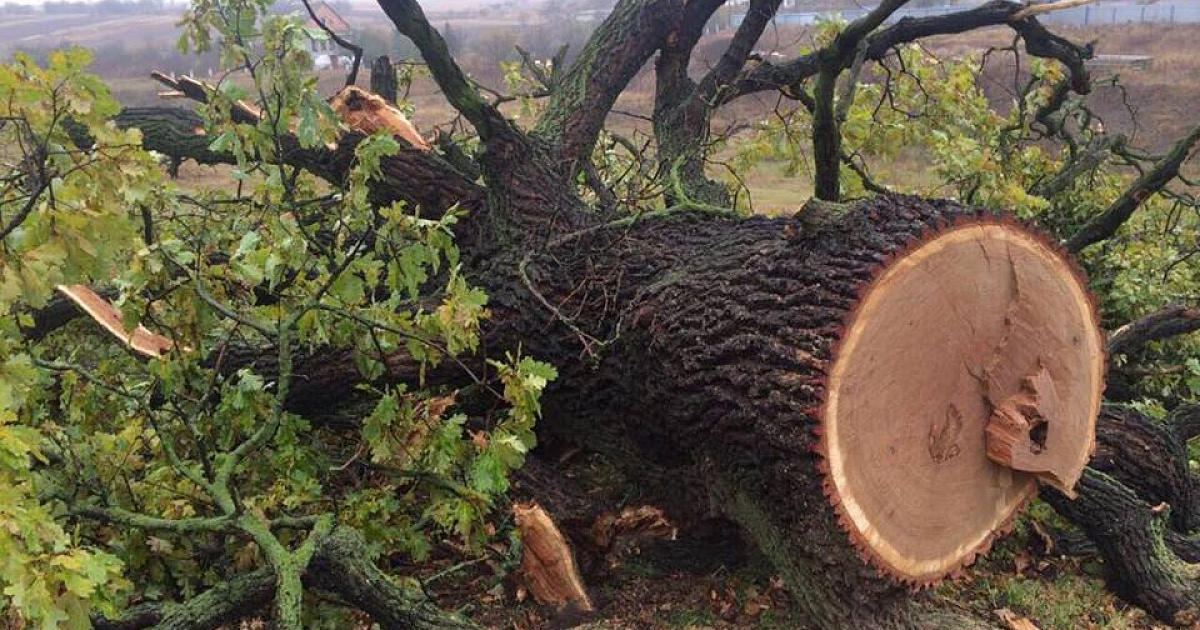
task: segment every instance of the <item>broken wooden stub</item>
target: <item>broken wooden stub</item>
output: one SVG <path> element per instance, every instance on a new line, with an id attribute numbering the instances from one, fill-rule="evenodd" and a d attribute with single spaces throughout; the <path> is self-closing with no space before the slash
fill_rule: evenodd
<path id="1" fill-rule="evenodd" d="M 72 301 L 108 332 L 129 348 L 146 357 L 159 358 L 168 352 L 174 345 L 172 341 L 139 325 L 131 332 L 125 327 L 119 310 L 102 297 L 85 285 L 57 285 L 57 290 Z"/>
<path id="2" fill-rule="evenodd" d="M 523 547 L 522 577 L 527 588 L 539 604 L 561 608 L 572 605 L 584 613 L 595 609 L 580 578 L 576 562 L 570 547 L 554 522 L 542 507 L 535 502 L 514 504 L 513 510 Z"/>
<path id="3" fill-rule="evenodd" d="M 402 139 L 414 147 L 423 150 L 431 150 L 431 146 L 420 134 L 416 128 L 401 111 L 381 97 L 354 86 L 347 86 L 331 100 L 331 106 L 342 122 L 354 131 L 367 135 L 385 130 Z"/>
<path id="4" fill-rule="evenodd" d="M 1034 474 L 1041 481 L 1057 489 L 1073 499 L 1077 496 L 1074 488 L 1087 462 L 1077 456 L 1072 445 L 1088 441 L 1086 424 L 1075 422 L 1059 422 L 1065 411 L 1057 393 L 1054 382 L 1046 368 L 1039 364 L 1039 370 L 1022 380 L 1020 390 L 996 406 L 986 427 L 987 455 L 992 461 L 1011 469 Z"/>
<path id="5" fill-rule="evenodd" d="M 954 574 L 990 548 L 1036 491 L 1039 479 L 1068 492 L 1090 456 L 1104 379 L 1103 335 L 1085 283 L 1066 255 L 1035 231 L 1004 219 L 978 216 L 916 237 L 909 247 L 883 263 L 873 280 L 862 289 L 833 353 L 819 426 L 826 492 L 844 529 L 867 560 L 899 581 L 916 586 L 928 586 Z"/>

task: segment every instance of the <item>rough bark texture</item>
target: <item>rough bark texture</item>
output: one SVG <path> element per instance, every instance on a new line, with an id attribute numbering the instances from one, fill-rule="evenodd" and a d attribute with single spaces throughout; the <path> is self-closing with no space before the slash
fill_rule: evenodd
<path id="1" fill-rule="evenodd" d="M 1190 470 L 1186 441 L 1168 424 L 1132 411 L 1107 406 L 1102 412 L 1097 423 L 1097 450 L 1091 465 L 1096 470 L 1107 474 L 1126 486 L 1151 505 L 1167 504 L 1171 507 L 1170 522 L 1173 529 L 1186 533 L 1200 527 L 1200 487 L 1195 476 Z"/>
<path id="2" fill-rule="evenodd" d="M 1030 54 L 1059 59 L 1072 70 L 1072 89 L 1087 91 L 1083 60 L 1090 53 L 1047 32 L 1034 20 L 1015 20 L 1020 4 L 996 0 L 973 10 L 880 26 L 901 1 L 885 2 L 835 47 L 777 66 L 767 62 L 742 70 L 763 19 L 749 18 L 720 64 L 697 84 L 686 73 L 696 30 L 721 3 L 716 0 L 621 0 L 560 78 L 534 131 L 526 135 L 481 97 L 414 0 L 379 0 L 394 25 L 419 48 L 445 98 L 480 134 L 479 173 L 483 185 L 435 153 L 407 149 L 384 161 L 375 201 L 405 200 L 435 214 L 458 202 L 472 211 L 459 225 L 465 272 L 472 283 L 487 290 L 493 315 L 485 327 L 483 356 L 496 357 L 515 350 L 555 363 L 561 375 L 545 395 L 542 429 L 612 454 L 631 471 L 655 482 L 664 504 L 683 514 L 703 511 L 679 485 L 695 471 L 713 503 L 751 533 L 788 581 L 805 621 L 823 629 L 982 628 L 992 625 L 941 607 L 881 577 L 860 559 L 825 495 L 816 434 L 827 369 L 847 315 L 860 299 L 859 291 L 893 255 L 946 222 L 974 213 L 950 203 L 886 196 L 852 208 L 844 218 L 813 210 L 788 219 L 741 219 L 711 211 L 725 199 L 704 192 L 685 210 L 603 224 L 583 207 L 574 187 L 613 103 L 644 64 L 661 50 L 660 75 L 690 89 L 686 99 L 661 85 L 656 124 L 668 168 L 703 190 L 702 142 L 712 107 L 757 90 L 792 88 L 823 70 L 829 107 L 838 75 L 857 59 L 879 60 L 897 45 L 927 36 L 1003 24 L 1020 33 Z M 316 554 L 309 577 L 369 613 L 384 627 L 458 627 L 388 580 L 361 554 L 361 540 L 339 531 Z M 326 413 L 359 378 L 353 361 L 320 355 L 300 361 L 290 406 L 311 415 Z M 280 159 L 339 184 L 349 167 L 356 139 L 352 135 L 335 149 L 305 150 L 289 139 Z M 818 148 L 835 168 L 841 157 L 834 138 Z M 176 155 L 207 155 L 192 137 Z M 836 199 L 836 178 L 826 177 L 823 196 Z M 751 0 L 754 8 L 773 12 L 779 2 Z M 398 358 L 394 377 L 413 368 Z M 174 128 L 194 137 L 188 121 Z M 837 127 L 832 111 L 821 117 Z"/>
<path id="3" fill-rule="evenodd" d="M 398 96 L 398 80 L 396 70 L 387 54 L 373 60 L 371 67 L 371 91 L 383 98 L 390 103 L 396 103 Z"/>
<path id="4" fill-rule="evenodd" d="M 339 528 L 321 540 L 303 579 L 306 586 L 336 593 L 340 599 L 366 612 L 383 630 L 480 630 L 478 626 L 459 616 L 443 611 L 427 599 L 423 593 L 411 587 L 399 585 L 374 564 L 360 535 L 348 528 Z M 255 614 L 269 615 L 269 606 L 276 593 L 277 579 L 268 566 L 231 578 L 180 604 L 166 603 L 136 606 L 117 619 L 95 618 L 92 623 L 98 630 L 211 630 L 232 624 Z"/>
<path id="5" fill-rule="evenodd" d="M 373 201 L 381 205 L 404 200 L 432 216 L 438 216 L 457 203 L 469 208 L 481 207 L 483 190 L 433 152 L 406 146 L 398 154 L 381 159 L 381 178 L 372 185 Z M 176 161 L 190 159 L 202 164 L 235 163 L 233 154 L 213 152 L 208 149 L 212 137 L 204 134 L 204 122 L 195 112 L 171 107 L 151 107 L 147 108 L 125 108 L 113 121 L 122 128 L 135 127 L 142 130 L 144 148 L 167 156 Z M 283 163 L 303 168 L 337 186 L 343 182 L 353 161 L 354 149 L 363 136 L 353 133 L 342 137 L 336 149 L 303 149 L 294 138 L 284 136 Z"/>
<path id="6" fill-rule="evenodd" d="M 374 564 L 367 553 L 365 541 L 353 530 L 342 528 L 337 530 L 323 541 L 313 558 L 305 579 L 318 587 L 337 593 L 342 599 L 369 614 L 373 620 L 386 630 L 479 630 L 478 626 L 459 616 L 441 610 L 418 591 L 409 587 L 400 586 Z"/>
<path id="7" fill-rule="evenodd" d="M 722 490 L 720 504 L 753 534 L 791 582 L 804 613 L 824 628 L 931 627 L 909 619 L 915 605 L 905 590 L 879 578 L 854 552 L 825 498 L 813 448 L 823 377 L 844 317 L 857 300 L 856 289 L 874 276 L 883 260 L 929 228 L 967 212 L 954 204 L 884 197 L 854 210 L 844 221 L 818 222 L 809 218 L 736 220 L 691 213 L 589 231 L 561 239 L 541 255 L 502 257 L 474 270 L 473 278 L 488 289 L 495 318 L 486 334 L 491 352 L 521 344 L 525 351 L 558 364 L 561 376 L 546 396 L 544 429 L 608 451 L 626 462 L 651 461 L 661 467 L 698 465 L 708 486 Z"/>
<path id="8" fill-rule="evenodd" d="M 1181 167 L 1189 158 L 1200 139 L 1200 127 L 1196 127 L 1151 168 L 1142 174 L 1127 191 L 1103 212 L 1090 220 L 1074 235 L 1066 243 L 1067 249 L 1077 252 L 1091 245 L 1111 237 L 1147 199 L 1163 189 L 1177 178 Z"/>

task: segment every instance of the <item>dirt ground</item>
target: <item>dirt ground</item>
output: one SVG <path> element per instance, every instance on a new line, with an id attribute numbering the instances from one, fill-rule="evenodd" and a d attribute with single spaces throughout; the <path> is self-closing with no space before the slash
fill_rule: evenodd
<path id="1" fill-rule="evenodd" d="M 558 611 L 537 605 L 524 594 L 518 571 L 505 572 L 496 560 L 477 561 L 464 566 L 460 557 L 451 555 L 420 567 L 396 566 L 394 572 L 437 577 L 425 587 L 444 607 L 460 609 L 478 622 L 496 630 L 549 630 L 578 627 L 594 630 L 775 630 L 807 628 L 805 621 L 790 612 L 789 591 L 767 561 L 730 526 L 728 540 L 690 540 L 685 532 L 674 541 L 648 536 L 635 538 L 599 563 L 589 562 L 587 545 L 580 541 L 580 532 L 564 525 L 583 567 L 583 579 L 596 606 L 596 612 Z M 1015 530 L 957 582 L 945 582 L 931 593 L 940 602 L 995 620 L 1001 610 L 1029 620 L 1040 630 L 1167 630 L 1139 610 L 1126 605 L 1106 591 L 1099 562 L 1093 557 L 1064 556 L 1054 541 L 1060 522 L 1048 506 L 1037 504 L 1019 521 Z M 580 499 L 599 507 L 621 505 L 617 498 L 638 496 L 599 456 L 589 456 L 562 469 Z"/>

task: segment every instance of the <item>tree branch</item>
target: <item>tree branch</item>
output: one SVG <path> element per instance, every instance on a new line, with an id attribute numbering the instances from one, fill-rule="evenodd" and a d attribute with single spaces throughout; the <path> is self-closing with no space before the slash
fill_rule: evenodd
<path id="1" fill-rule="evenodd" d="M 356 83 L 359 70 L 364 51 L 362 47 L 350 42 L 339 35 L 326 24 L 316 13 L 308 0 L 301 0 L 310 17 L 318 26 L 322 30 L 336 43 L 343 48 L 350 51 L 354 54 L 354 60 L 351 69 L 348 74 L 345 85 L 350 86 Z"/>
<path id="2" fill-rule="evenodd" d="M 744 18 L 719 61 L 701 80 L 697 92 L 700 97 L 707 101 L 714 101 L 719 90 L 724 89 L 743 69 L 755 44 L 759 41 L 765 29 L 778 10 L 781 0 L 752 0 L 749 4 Z"/>
<path id="3" fill-rule="evenodd" d="M 1190 405 L 1182 405 L 1172 410 L 1168 417 L 1168 422 L 1182 441 L 1187 442 L 1200 435 L 1200 404 L 1192 404 Z"/>
<path id="4" fill-rule="evenodd" d="M 667 38 L 680 35 L 673 28 L 681 18 L 677 0 L 621 0 L 590 38 L 571 67 L 562 77 L 552 92 L 545 111 L 535 127 L 534 134 L 556 146 L 561 157 L 569 166 L 567 172 L 572 175 L 582 167 L 582 160 L 590 155 L 607 116 L 620 94 Z"/>
<path id="5" fill-rule="evenodd" d="M 1108 354 L 1128 354 L 1137 351 L 1149 343 L 1194 332 L 1200 330 L 1200 309 L 1192 308 L 1179 304 L 1174 304 L 1123 326 L 1114 331 L 1109 337 L 1107 345 Z"/>
<path id="6" fill-rule="evenodd" d="M 480 630 L 478 626 L 459 616 L 443 611 L 428 601 L 422 593 L 399 585 L 376 567 L 366 551 L 366 543 L 355 530 L 343 527 L 335 531 L 320 544 L 312 560 L 307 578 L 320 587 L 340 594 L 345 600 L 367 613 L 385 630 Z"/>
<path id="7" fill-rule="evenodd" d="M 1102 136 L 1092 140 L 1084 150 L 1073 159 L 1069 160 L 1057 173 L 1034 186 L 1030 190 L 1031 194 L 1049 199 L 1070 188 L 1082 175 L 1091 171 L 1099 166 L 1114 150 L 1124 146 L 1128 139 L 1122 134 Z"/>
<path id="8" fill-rule="evenodd" d="M 1115 580 L 1122 588 L 1128 598 L 1161 620 L 1173 624 L 1176 615 L 1200 604 L 1200 589 L 1192 578 L 1193 568 L 1179 560 L 1164 542 L 1165 514 L 1142 501 L 1132 490 L 1106 474 L 1088 467 L 1077 486 L 1078 499 L 1070 500 L 1054 489 L 1044 487 L 1040 495 L 1060 514 L 1085 531 L 1096 544 Z"/>
<path id="9" fill-rule="evenodd" d="M 171 519 L 150 516 L 118 508 L 84 507 L 72 510 L 74 516 L 151 531 L 170 532 L 178 534 L 217 533 L 234 531 L 233 519 L 226 517 Z"/>
<path id="10" fill-rule="evenodd" d="M 276 579 L 270 568 L 262 568 L 252 572 L 239 575 L 219 584 L 181 604 L 169 603 L 145 605 L 133 608 L 120 617 L 112 620 L 101 618 L 92 619 L 96 630 L 141 630 L 152 626 L 156 630 L 212 630 L 240 620 L 256 612 L 268 604 L 274 598 Z"/>
<path id="11" fill-rule="evenodd" d="M 483 140 L 520 133 L 496 108 L 483 99 L 453 58 L 442 36 L 429 22 L 417 0 L 378 0 L 379 5 L 391 20 L 399 32 L 407 37 L 416 45 L 441 91 L 453 107 L 463 115 L 475 128 Z"/>
<path id="12" fill-rule="evenodd" d="M 1078 252 L 1091 245 L 1110 238 L 1131 218 L 1133 214 L 1145 201 L 1164 188 L 1179 175 L 1180 166 L 1191 156 L 1193 150 L 1200 141 L 1200 125 L 1176 144 L 1169 153 L 1143 174 L 1115 201 L 1101 214 L 1091 219 L 1074 235 L 1066 241 L 1065 246 L 1070 252 Z"/>
<path id="13" fill-rule="evenodd" d="M 1082 63 L 1092 55 L 1089 47 L 1080 47 L 1048 32 L 1034 19 L 1018 20 L 1015 16 L 1027 6 L 1007 0 L 992 0 L 976 8 L 943 15 L 917 18 L 906 17 L 868 37 L 867 61 L 880 61 L 895 47 L 932 36 L 962 33 L 991 26 L 1009 25 L 1023 36 L 1031 55 L 1057 58 L 1070 68 L 1073 79 L 1072 84 L 1078 93 L 1088 92 L 1087 74 Z M 743 73 L 734 82 L 732 89 L 723 92 L 722 103 L 756 92 L 782 89 L 794 86 L 816 75 L 819 70 L 818 51 L 781 64 L 764 62 Z"/>
<path id="14" fill-rule="evenodd" d="M 815 169 L 815 196 L 822 200 L 836 202 L 840 200 L 841 133 L 835 103 L 835 97 L 838 78 L 844 69 L 857 63 L 860 67 L 870 43 L 865 39 L 893 14 L 906 4 L 909 0 L 886 0 L 866 15 L 852 23 L 827 47 L 816 52 L 818 71 L 814 93 L 815 107 L 813 111 L 812 133 Z"/>
<path id="15" fill-rule="evenodd" d="M 311 541 L 312 558 L 303 576 L 305 588 L 318 588 L 339 594 L 343 600 L 367 613 L 385 630 L 480 630 L 479 626 L 457 615 L 441 610 L 418 589 L 403 586 L 375 566 L 360 535 L 352 529 L 343 527 Z M 150 604 L 134 607 L 115 619 L 93 618 L 93 625 L 99 630 L 211 630 L 234 623 L 267 607 L 276 597 L 277 577 L 269 566 L 236 576 L 181 604 L 172 603 Z"/>
<path id="16" fill-rule="evenodd" d="M 472 207 L 477 206 L 483 195 L 482 189 L 436 154 L 404 144 L 398 153 L 381 159 L 381 177 L 371 183 L 373 201 L 382 205 L 402 200 L 421 209 L 426 217 L 439 216 L 456 204 Z M 212 139 L 205 132 L 203 119 L 192 111 L 171 107 L 126 108 L 113 119 L 119 128 L 140 128 L 144 148 L 179 160 L 192 159 L 202 164 L 237 163 L 232 153 L 213 152 L 208 148 Z M 321 148 L 303 149 L 296 138 L 289 136 L 282 137 L 285 150 L 280 157 L 284 163 L 302 168 L 336 186 L 341 186 L 354 161 L 354 150 L 363 137 L 360 133 L 349 133 L 340 138 L 335 149 Z"/>

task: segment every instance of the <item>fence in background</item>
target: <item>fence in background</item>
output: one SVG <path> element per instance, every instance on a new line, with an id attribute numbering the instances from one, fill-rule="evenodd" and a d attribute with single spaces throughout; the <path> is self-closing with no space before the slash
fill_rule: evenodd
<path id="1" fill-rule="evenodd" d="M 1135 2 L 1094 4 L 1058 11 L 1040 16 L 1041 21 L 1048 24 L 1076 26 L 1088 26 L 1139 23 L 1167 24 L 1180 23 L 1200 23 L 1200 2 L 1189 0 L 1173 2 L 1158 2 L 1154 4 L 1139 4 Z M 811 25 L 821 19 L 838 15 L 847 20 L 854 20 L 866 15 L 870 8 L 837 11 L 811 12 L 782 11 L 775 16 L 775 23 L 782 25 Z M 968 6 L 944 6 L 900 9 L 888 21 L 895 21 L 905 17 L 927 17 L 962 11 Z M 744 14 L 733 14 L 730 20 L 730 27 L 735 28 L 744 20 Z"/>

